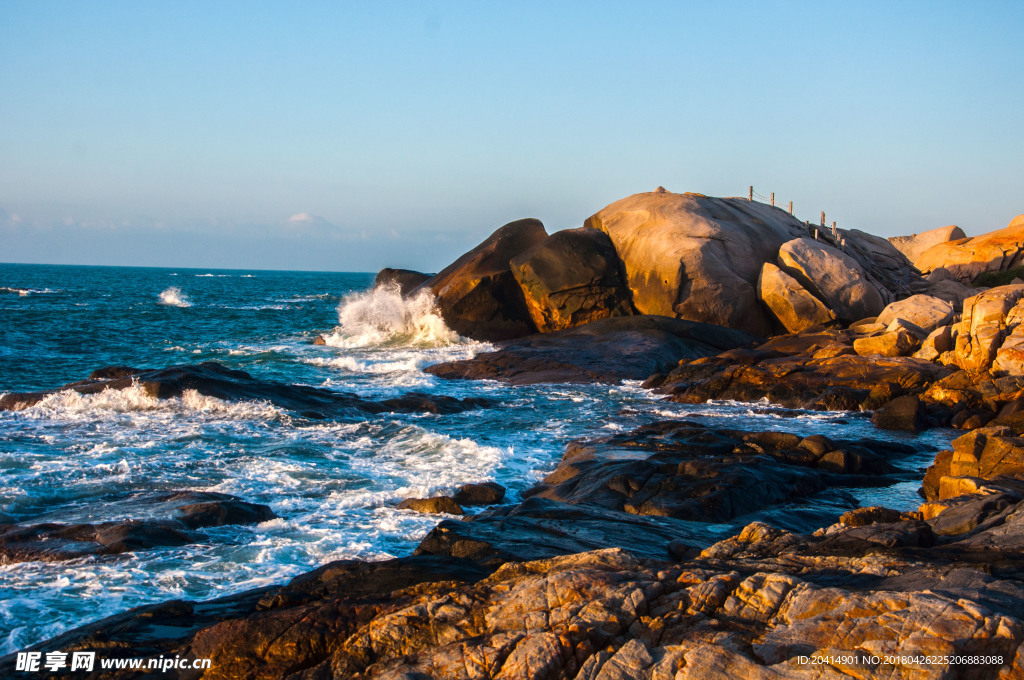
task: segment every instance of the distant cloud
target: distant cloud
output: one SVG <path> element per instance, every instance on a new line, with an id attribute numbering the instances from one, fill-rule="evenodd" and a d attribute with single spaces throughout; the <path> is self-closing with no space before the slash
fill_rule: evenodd
<path id="1" fill-rule="evenodd" d="M 304 212 L 298 212 L 287 219 L 284 225 L 287 231 L 297 235 L 332 239 L 345 237 L 345 233 L 342 229 L 320 216 Z"/>

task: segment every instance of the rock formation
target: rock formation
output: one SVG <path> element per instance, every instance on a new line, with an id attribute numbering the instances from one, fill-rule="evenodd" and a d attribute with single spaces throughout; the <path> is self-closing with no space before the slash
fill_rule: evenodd
<path id="1" fill-rule="evenodd" d="M 797 280 L 768 261 L 763 267 L 757 283 L 757 292 L 759 297 L 782 326 L 790 333 L 797 333 L 812 326 L 829 324 L 835 320 L 835 316 L 823 303 L 801 286 Z"/>
<path id="2" fill-rule="evenodd" d="M 510 261 L 546 239 L 547 235 L 541 222 L 534 219 L 524 219 L 504 225 L 480 244 L 440 272 L 423 283 L 418 289 L 429 289 L 435 297 L 439 311 L 449 327 L 462 336 L 482 340 L 498 340 L 524 336 L 537 331 L 521 289 L 511 269 Z"/>
<path id="3" fill-rule="evenodd" d="M 609 237 L 596 229 L 582 228 L 557 232 L 512 260 L 511 265 L 513 274 L 522 289 L 531 318 L 541 333 L 566 329 L 608 317 L 628 315 L 635 313 L 620 261 Z"/>
<path id="4" fill-rule="evenodd" d="M 970 238 L 965 238 L 935 245 L 927 249 L 916 262 L 917 267 L 923 272 L 927 273 L 941 268 L 946 270 L 962 281 L 971 281 L 983 273 L 993 271 L 1005 271 L 1024 266 L 1024 215 L 1019 215 L 1004 229 Z"/>
<path id="5" fill-rule="evenodd" d="M 839 319 L 849 322 L 879 314 L 885 305 L 877 287 L 868 281 L 864 270 L 856 260 L 835 248 L 807 237 L 790 240 L 781 246 L 778 253 L 779 267 L 798 280 L 802 286 L 824 301 Z"/>
<path id="6" fill-rule="evenodd" d="M 934 229 L 924 232 L 907 236 L 892 237 L 888 239 L 911 263 L 918 267 L 918 260 L 924 252 L 933 246 L 966 238 L 966 235 L 960 227 L 952 225 Z"/>
<path id="7" fill-rule="evenodd" d="M 806 235 L 803 224 L 781 209 L 741 199 L 723 199 L 688 193 L 651 192 L 634 195 L 609 205 L 586 220 L 586 225 L 608 233 L 623 264 L 635 307 L 640 313 L 672 316 L 745 330 L 758 335 L 767 335 L 773 327 L 772 319 L 757 297 L 756 285 L 764 262 L 774 260 L 779 247 L 787 241 Z"/>

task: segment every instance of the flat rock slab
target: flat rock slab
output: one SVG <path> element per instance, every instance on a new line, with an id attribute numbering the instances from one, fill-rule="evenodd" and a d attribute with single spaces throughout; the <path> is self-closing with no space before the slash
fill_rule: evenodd
<path id="1" fill-rule="evenodd" d="M 642 380 L 655 373 L 671 370 L 682 359 L 693 359 L 714 355 L 724 350 L 754 345 L 759 339 L 745 332 L 697 322 L 648 315 L 604 319 L 563 331 L 527 337 L 503 343 L 497 351 L 479 354 L 471 359 L 439 364 L 426 368 L 426 372 L 448 379 L 491 379 L 516 384 L 530 384 L 556 382 L 584 382 L 617 383 L 623 380 Z"/>

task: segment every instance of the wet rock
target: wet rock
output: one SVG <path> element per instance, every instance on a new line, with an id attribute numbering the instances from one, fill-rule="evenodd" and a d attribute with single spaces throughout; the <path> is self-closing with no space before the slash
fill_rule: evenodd
<path id="1" fill-rule="evenodd" d="M 886 524 L 921 518 L 919 513 L 913 513 L 896 510 L 880 506 L 871 506 L 855 509 L 843 514 L 840 518 L 840 523 L 849 527 L 858 527 L 881 523 Z"/>
<path id="2" fill-rule="evenodd" d="M 691 359 L 715 354 L 724 349 L 754 344 L 757 339 L 741 331 L 676 319 L 654 316 L 632 316 L 604 319 L 572 329 L 514 340 L 501 345 L 497 351 L 480 353 L 470 359 L 433 365 L 424 369 L 427 373 L 450 379 L 492 379 L 517 384 L 529 384 L 547 382 L 604 382 L 617 383 L 624 379 L 642 380 L 654 373 L 671 369 L 683 358 Z"/>
<path id="3" fill-rule="evenodd" d="M 788 241 L 779 248 L 778 261 L 780 268 L 796 278 L 803 286 L 826 304 L 840 319 L 848 322 L 866 317 L 878 315 L 886 305 L 877 287 L 870 282 L 860 264 L 850 256 L 826 244 L 805 237 Z"/>
<path id="4" fill-rule="evenodd" d="M 797 333 L 817 324 L 828 324 L 835 320 L 835 315 L 826 308 L 824 304 L 804 289 L 797 280 L 787 274 L 770 262 L 766 262 L 763 266 L 757 285 L 758 296 L 768 307 L 775 318 L 789 333 Z"/>
<path id="5" fill-rule="evenodd" d="M 430 279 L 432 275 L 411 270 L 403 269 L 386 268 L 379 271 L 375 278 L 374 287 L 393 285 L 397 286 L 402 295 L 406 295 L 426 281 Z"/>
<path id="6" fill-rule="evenodd" d="M 510 261 L 548 238 L 543 223 L 534 219 L 524 219 L 504 225 L 475 248 L 465 254 L 443 270 L 420 285 L 416 290 L 429 290 L 435 297 L 437 306 L 446 324 L 459 335 L 479 340 L 493 341 L 519 337 L 537 332 L 521 289 L 511 270 Z"/>
<path id="7" fill-rule="evenodd" d="M 494 482 L 487 482 L 483 483 L 470 483 L 462 485 L 454 494 L 453 499 L 462 506 L 491 505 L 500 503 L 504 498 L 506 490 L 504 486 Z"/>
<path id="8" fill-rule="evenodd" d="M 774 322 L 758 298 L 756 287 L 763 263 L 774 260 L 780 245 L 806 233 L 803 224 L 784 211 L 763 204 L 737 199 L 714 198 L 692 193 L 651 192 L 634 195 L 611 204 L 589 218 L 585 224 L 608 234 L 624 266 L 634 305 L 640 313 L 670 316 L 744 330 L 759 335 L 769 334 Z"/>
<path id="9" fill-rule="evenodd" d="M 831 475 L 882 475 L 893 470 L 885 457 L 862 445 L 849 443 L 838 445 L 826 440 L 806 442 L 793 434 L 773 432 L 757 433 L 710 429 L 685 421 L 668 421 L 641 427 L 632 432 L 571 444 L 558 467 L 540 483 L 523 494 L 576 504 L 591 504 L 639 515 L 655 515 L 695 521 L 723 522 L 770 506 L 808 498 L 837 482 Z M 850 485 L 858 483 L 848 480 L 839 484 Z"/>
<path id="10" fill-rule="evenodd" d="M 728 399 L 747 402 L 756 402 L 763 399 L 786 407 L 822 410 L 873 410 L 897 396 L 922 393 L 955 372 L 951 369 L 925 360 L 906 357 L 843 355 L 818 358 L 814 355 L 821 348 L 836 341 L 834 334 L 779 337 L 752 352 L 742 361 L 726 353 L 683 364 L 672 370 L 657 389 L 674 400 L 685 403 L 703 403 L 710 399 Z M 933 393 L 927 401 L 945 404 L 960 403 L 951 400 L 952 390 L 947 389 L 941 394 Z M 974 388 L 972 383 L 956 394 L 960 398 Z M 887 395 L 879 400 L 878 394 Z"/>
<path id="11" fill-rule="evenodd" d="M 9 393 L 0 398 L 0 410 L 21 410 L 33 406 L 52 394 L 68 390 L 84 394 L 93 394 L 108 390 L 121 390 L 138 386 L 151 398 L 161 399 L 180 398 L 190 389 L 202 395 L 228 401 L 264 401 L 307 417 L 360 417 L 368 413 L 403 412 L 452 413 L 492 406 L 489 400 L 476 398 L 458 399 L 450 397 L 412 393 L 379 402 L 364 399 L 354 394 L 301 385 L 258 379 L 243 371 L 230 369 L 213 361 L 195 365 L 182 365 L 159 369 L 141 369 L 119 366 L 96 370 L 87 380 L 70 383 L 55 389 L 29 393 Z"/>
<path id="12" fill-rule="evenodd" d="M 522 289 L 531 318 L 540 332 L 550 332 L 582 325 L 600 319 L 634 314 L 630 290 L 626 284 L 623 266 L 608 235 L 595 229 L 582 228 L 556 232 L 540 243 L 512 259 L 510 265 L 514 276 Z"/>
<path id="13" fill-rule="evenodd" d="M 421 541 L 416 550 L 416 555 L 443 555 L 469 559 L 485 567 L 494 568 L 503 563 L 541 559 L 612 547 L 620 548 L 637 558 L 667 559 L 672 541 L 681 540 L 691 545 L 704 547 L 728 530 L 723 527 L 708 528 L 706 524 L 682 521 L 666 517 L 641 516 L 589 503 L 567 503 L 533 496 L 516 505 L 495 507 L 463 520 L 444 520 Z"/>
<path id="14" fill-rule="evenodd" d="M 211 492 L 180 491 L 176 492 L 137 494 L 126 498 L 100 499 L 95 506 L 86 506 L 84 511 L 62 510 L 40 517 L 23 519 L 21 523 L 0 526 L 0 561 L 6 562 L 67 560 L 90 555 L 108 555 L 167 546 L 177 546 L 196 542 L 195 529 L 233 524 L 254 524 L 277 518 L 268 506 L 250 503 L 230 495 Z M 98 522 L 84 520 L 97 514 L 124 518 Z"/>
<path id="15" fill-rule="evenodd" d="M 326 341 L 323 335 L 319 334 L 314 338 L 312 345 L 322 346 L 326 346 Z"/>
<path id="16" fill-rule="evenodd" d="M 423 513 L 461 515 L 465 513 L 457 502 L 447 495 L 427 498 L 416 498 L 406 499 L 400 502 L 397 507 L 400 509 L 407 509 Z"/>
<path id="17" fill-rule="evenodd" d="M 926 428 L 927 423 L 925 411 L 919 399 L 915 396 L 906 395 L 897 398 L 887 403 L 872 416 L 872 421 L 875 426 L 882 429 L 911 431 L 916 432 Z"/>

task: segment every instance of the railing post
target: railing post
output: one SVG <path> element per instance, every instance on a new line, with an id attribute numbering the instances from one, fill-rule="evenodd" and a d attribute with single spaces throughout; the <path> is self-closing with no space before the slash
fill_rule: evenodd
<path id="1" fill-rule="evenodd" d="M 753 200 L 753 187 L 752 184 L 749 188 L 748 197 L 748 202 L 752 202 Z"/>
<path id="2" fill-rule="evenodd" d="M 793 202 L 791 201 L 789 201 L 789 214 L 792 215 L 793 213 Z"/>
<path id="3" fill-rule="evenodd" d="M 825 211 L 821 211 L 820 224 L 821 227 L 824 228 L 826 224 L 826 220 Z"/>
<path id="4" fill-rule="evenodd" d="M 774 192 L 771 192 L 771 206 L 775 207 L 775 196 Z"/>

